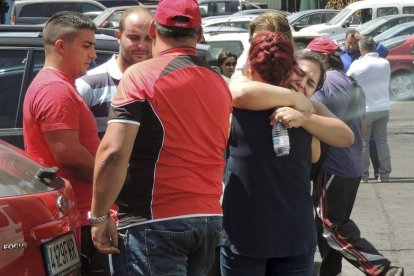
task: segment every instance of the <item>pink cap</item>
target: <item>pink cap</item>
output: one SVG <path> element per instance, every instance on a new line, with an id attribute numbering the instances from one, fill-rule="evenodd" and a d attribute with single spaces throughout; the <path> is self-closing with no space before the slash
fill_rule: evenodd
<path id="1" fill-rule="evenodd" d="M 193 29 L 201 27 L 201 14 L 197 0 L 161 0 L 158 5 L 156 10 L 154 20 L 159 24 L 168 27 L 174 27 L 178 28 Z"/>
<path id="2" fill-rule="evenodd" d="M 322 53 L 326 53 L 331 55 L 335 55 L 336 53 L 341 51 L 339 48 L 339 46 L 336 41 L 335 41 L 331 38 L 327 36 L 323 36 L 321 37 L 317 37 L 315 38 L 308 44 L 307 49 L 316 52 Z"/>

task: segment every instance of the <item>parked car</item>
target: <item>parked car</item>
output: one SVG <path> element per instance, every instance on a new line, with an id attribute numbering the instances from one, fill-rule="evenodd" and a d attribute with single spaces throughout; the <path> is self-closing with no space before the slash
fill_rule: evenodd
<path id="1" fill-rule="evenodd" d="M 375 18 L 388 15 L 399 14 L 414 14 L 414 1 L 410 0 L 365 0 L 363 1 L 357 1 L 348 5 L 327 23 L 314 25 L 301 29 L 300 32 L 305 32 L 309 34 L 322 34 L 331 36 L 339 34 L 345 34 L 348 28 L 355 28 Z"/>
<path id="2" fill-rule="evenodd" d="M 240 28 L 233 31 L 228 26 L 229 30 L 221 32 L 221 30 L 213 31 L 204 34 L 205 39 L 205 43 L 210 46 L 209 53 L 209 64 L 213 66 L 217 66 L 217 61 L 218 57 L 222 52 L 226 51 L 230 51 L 238 56 L 238 60 L 235 70 L 242 70 L 244 65 L 247 60 L 248 50 L 250 45 L 249 40 L 249 35 L 247 31 L 240 31 Z M 299 34 L 294 34 L 293 37 L 297 48 L 300 49 L 305 48 L 308 44 L 315 36 L 311 36 Z"/>
<path id="3" fill-rule="evenodd" d="M 414 14 L 400 14 L 396 15 L 391 15 L 387 16 L 379 17 L 367 22 L 356 28 L 356 30 L 366 36 L 372 36 L 374 37 L 382 33 L 395 26 L 403 23 L 408 22 L 414 21 Z M 342 45 L 345 40 L 345 34 L 341 34 L 337 35 L 331 36 L 332 38 Z"/>
<path id="4" fill-rule="evenodd" d="M 93 19 L 105 9 L 105 6 L 93 0 L 24 0 L 15 1 L 12 8 L 11 23 L 16 25 L 21 24 L 31 25 L 32 24 L 44 24 L 54 13 L 61 11 L 74 11 L 84 13 L 91 17 Z"/>
<path id="5" fill-rule="evenodd" d="M 105 9 L 103 12 L 94 19 L 94 22 L 97 27 L 104 28 L 118 28 L 119 22 L 120 19 L 125 10 L 132 7 L 136 7 L 138 5 L 134 5 L 132 6 L 116 6 Z M 145 5 L 140 3 L 139 6 L 146 8 L 152 12 L 154 13 L 157 7 L 157 5 Z"/>
<path id="6" fill-rule="evenodd" d="M 295 31 L 299 31 L 301 29 L 312 25 L 325 23 L 330 21 L 340 10 L 328 9 L 314 9 L 310 10 L 301 11 L 293 13 L 287 17 L 289 23 Z"/>
<path id="7" fill-rule="evenodd" d="M 22 107 L 25 94 L 30 83 L 42 67 L 44 62 L 44 50 L 41 36 L 42 26 L 6 25 L 0 25 L 0 88 L 0 128 L 0 138 L 23 149 L 22 122 Z M 96 47 L 97 58 L 94 62 L 93 67 L 108 60 L 112 55 L 118 51 L 119 45 L 116 39 L 112 36 L 96 34 Z M 107 29 L 100 29 L 96 32 L 105 31 L 115 31 Z"/>
<path id="8" fill-rule="evenodd" d="M 263 8 L 259 9 L 251 9 L 239 11 L 233 14 L 234 16 L 239 15 L 259 15 L 268 12 L 277 12 L 282 14 L 286 16 L 290 15 L 291 13 L 287 11 L 276 10 L 274 9 Z"/>
<path id="9" fill-rule="evenodd" d="M 401 14 L 397 15 L 393 15 L 380 17 L 372 20 L 364 24 L 357 28 L 357 30 L 361 33 L 366 36 L 372 36 L 374 37 L 386 31 L 395 26 L 408 22 L 414 21 L 414 14 Z"/>
<path id="10" fill-rule="evenodd" d="M 142 4 L 137 0 L 95 0 L 108 8 L 112 7 L 123 6 L 136 6 Z"/>
<path id="11" fill-rule="evenodd" d="M 260 9 L 260 6 L 256 5 L 244 0 L 198 0 L 199 5 L 202 17 L 216 16 L 223 15 L 229 15 L 242 10 L 255 9 Z"/>
<path id="12" fill-rule="evenodd" d="M 405 35 L 414 34 L 414 21 L 410 22 L 406 22 L 393 27 L 374 37 L 374 40 L 381 43 L 386 40 L 395 37 Z"/>
<path id="13" fill-rule="evenodd" d="M 390 51 L 386 59 L 390 62 L 391 69 L 390 92 L 390 98 L 396 100 L 405 100 L 414 98 L 414 35 L 406 35 L 389 39 L 381 43 Z"/>
<path id="14" fill-rule="evenodd" d="M 227 26 L 241 28 L 247 30 L 249 29 L 250 22 L 257 17 L 259 16 L 257 15 L 230 15 L 228 16 L 220 16 L 206 17 L 202 19 L 202 27 Z"/>
<path id="15" fill-rule="evenodd" d="M 23 151 L 5 142 L 0 140 L 0 266 L 0 275 L 66 275 L 70 273 L 74 275 L 80 275 L 80 220 L 73 189 L 68 181 L 57 176 L 57 169 L 43 167 L 26 156 Z"/>

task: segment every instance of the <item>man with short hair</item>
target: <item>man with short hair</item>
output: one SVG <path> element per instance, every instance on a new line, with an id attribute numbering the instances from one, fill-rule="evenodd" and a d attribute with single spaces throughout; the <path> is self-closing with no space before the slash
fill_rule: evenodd
<path id="1" fill-rule="evenodd" d="M 115 32 L 119 45 L 119 54 L 115 54 L 109 61 L 87 72 L 87 74 L 76 81 L 77 89 L 93 113 L 97 122 L 98 131 L 101 138 L 106 130 L 110 104 L 123 73 L 130 66 L 134 64 L 151 58 L 151 40 L 148 35 L 148 29 L 153 17 L 150 11 L 141 7 L 134 7 L 126 10 L 120 18 L 119 27 Z"/>
<path id="2" fill-rule="evenodd" d="M 214 252 L 219 240 L 222 227 L 222 210 L 220 202 L 224 164 L 224 154 L 226 150 L 231 110 L 231 95 L 225 80 L 197 56 L 196 44 L 202 37 L 200 9 L 196 0 L 164 0 L 159 3 L 148 32 L 153 41 L 152 51 L 155 58 L 131 66 L 124 74 L 111 105 L 107 130 L 98 150 L 94 175 L 94 192 L 90 220 L 93 225 L 92 234 L 95 245 L 102 253 L 111 253 L 112 266 L 116 275 L 206 275 L 214 259 Z M 116 201 L 118 207 L 118 228 L 108 214 L 109 207 Z M 124 239 L 118 243 L 118 235 Z"/>
<path id="3" fill-rule="evenodd" d="M 34 159 L 45 167 L 59 167 L 59 175 L 69 180 L 74 189 L 80 213 L 82 256 L 82 275 L 88 275 L 95 272 L 101 276 L 108 267 L 107 256 L 100 254 L 86 245 L 91 244 L 90 225 L 87 219 L 87 212 L 90 208 L 92 196 L 92 183 L 95 155 L 100 142 L 97 132 L 95 120 L 90 110 L 76 90 L 75 85 L 75 80 L 86 73 L 89 66 L 96 57 L 95 48 L 95 34 L 96 26 L 90 18 L 81 13 L 65 11 L 54 14 L 48 21 L 43 30 L 42 35 L 45 52 L 45 64 L 33 80 L 28 89 L 25 97 L 23 109 L 23 129 L 25 149 Z"/>
<path id="4" fill-rule="evenodd" d="M 347 72 L 352 62 L 358 59 L 361 55 L 358 44 L 359 39 L 363 37 L 363 35 L 359 33 L 356 29 L 349 29 L 346 33 L 345 38 L 345 42 L 344 40 L 345 47 L 341 56 L 341 60 L 344 66 L 344 71 Z M 381 44 L 376 42 L 375 46 L 375 50 L 379 55 L 380 57 L 385 58 L 388 54 L 388 49 Z"/>
<path id="5" fill-rule="evenodd" d="M 347 73 L 357 81 L 364 91 L 366 96 L 366 114 L 368 126 L 367 135 L 364 139 L 363 147 L 364 159 L 364 165 L 362 177 L 363 183 L 368 181 L 370 161 L 369 158 L 369 141 L 372 132 L 375 141 L 380 164 L 379 171 L 379 180 L 382 182 L 388 182 L 391 171 L 390 151 L 387 141 L 387 127 L 389 116 L 389 111 L 390 103 L 389 99 L 390 65 L 386 59 L 379 57 L 379 54 L 375 52 L 375 43 L 372 37 L 364 37 L 359 40 L 359 48 L 361 52 L 361 58 L 353 62 Z"/>

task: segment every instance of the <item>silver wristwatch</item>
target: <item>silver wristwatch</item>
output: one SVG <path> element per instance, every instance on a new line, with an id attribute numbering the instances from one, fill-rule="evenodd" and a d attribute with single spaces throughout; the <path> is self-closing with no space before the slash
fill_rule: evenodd
<path id="1" fill-rule="evenodd" d="M 101 223 L 105 221 L 110 217 L 109 213 L 106 214 L 102 216 L 96 217 L 95 218 L 89 210 L 87 218 L 91 225 L 95 225 Z"/>

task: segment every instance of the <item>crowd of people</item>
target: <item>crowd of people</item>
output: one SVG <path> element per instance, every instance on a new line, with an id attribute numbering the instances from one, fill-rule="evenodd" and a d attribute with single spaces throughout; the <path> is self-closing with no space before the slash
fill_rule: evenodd
<path id="1" fill-rule="evenodd" d="M 25 150 L 42 165 L 60 167 L 59 174 L 72 182 L 76 195 L 82 223 L 81 247 L 82 275 L 208 275 L 218 253 L 220 275 L 313 275 L 315 251 L 318 245 L 322 260 L 319 275 L 339 275 L 343 257 L 366 275 L 403 275 L 403 268 L 394 266 L 360 235 L 358 228 L 350 217 L 360 181 L 368 178 L 370 137 L 372 132 L 378 148 L 380 180 L 386 181 L 391 171 L 389 149 L 385 138 L 389 105 L 383 91 L 375 87 L 389 83 L 389 64 L 375 52 L 377 46 L 371 37 L 356 37 L 361 57 L 352 62 L 346 72 L 340 47 L 329 37 L 315 38 L 304 51 L 296 51 L 287 19 L 279 13 L 264 13 L 251 22 L 249 31 L 251 44 L 247 60 L 239 60 L 233 52 L 223 52 L 218 61 L 219 73 L 197 54 L 196 46 L 203 38 L 200 9 L 196 0 L 162 0 L 154 14 L 141 7 L 127 9 L 122 16 L 116 34 L 120 51 L 104 64 L 88 71 L 88 67 L 96 57 L 94 46 L 96 27 L 87 16 L 74 12 L 59 12 L 49 19 L 42 30 L 46 57 L 44 66 L 28 87 L 23 111 Z M 289 155 L 276 157 L 271 138 L 272 125 L 280 122 L 287 128 L 290 144 Z M 371 77 L 380 74 L 384 84 L 373 83 Z M 243 72 L 235 72 L 236 62 L 244 63 Z"/>

